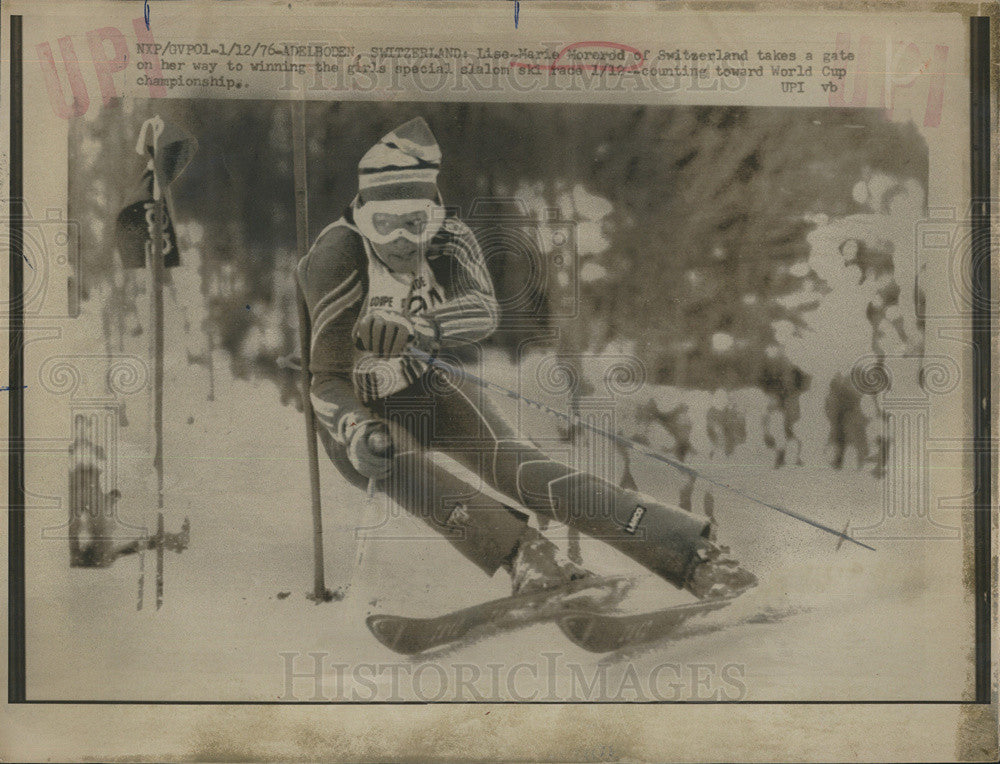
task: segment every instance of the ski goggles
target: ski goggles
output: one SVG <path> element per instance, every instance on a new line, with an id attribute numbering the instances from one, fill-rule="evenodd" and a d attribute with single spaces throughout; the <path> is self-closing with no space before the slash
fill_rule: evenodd
<path id="1" fill-rule="evenodd" d="M 356 208 L 354 212 L 354 220 L 359 230 L 371 241 L 378 244 L 387 244 L 399 238 L 404 238 L 415 244 L 427 243 L 440 229 L 445 220 L 445 209 L 433 200 L 396 200 L 370 201 Z"/>

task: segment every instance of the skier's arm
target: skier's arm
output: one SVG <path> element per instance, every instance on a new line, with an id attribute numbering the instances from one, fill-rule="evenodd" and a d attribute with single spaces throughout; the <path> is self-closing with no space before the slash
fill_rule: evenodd
<path id="1" fill-rule="evenodd" d="M 310 396 L 316 418 L 336 442 L 345 447 L 349 461 L 360 474 L 367 478 L 382 479 L 390 472 L 393 451 L 391 438 L 384 422 L 358 403 L 355 397 L 352 382 L 339 375 L 321 375 L 317 383 L 315 376 Z"/>
<path id="2" fill-rule="evenodd" d="M 423 344 L 436 343 L 444 346 L 481 340 L 487 338 L 496 330 L 499 319 L 499 309 L 494 293 L 492 281 L 486 267 L 482 251 L 472 232 L 465 224 L 450 218 L 446 224 L 451 236 L 440 259 L 444 264 L 434 267 L 449 298 L 415 318 L 417 335 Z"/>
<path id="3" fill-rule="evenodd" d="M 351 378 L 354 360 L 351 332 L 363 298 L 363 288 L 355 254 L 351 249 L 353 243 L 345 230 L 336 228 L 319 236 L 308 254 L 298 265 L 296 274 L 302 295 L 306 302 L 310 321 L 310 348 L 311 398 L 316 418 L 337 442 L 347 446 L 355 426 L 373 418 L 357 400 Z"/>

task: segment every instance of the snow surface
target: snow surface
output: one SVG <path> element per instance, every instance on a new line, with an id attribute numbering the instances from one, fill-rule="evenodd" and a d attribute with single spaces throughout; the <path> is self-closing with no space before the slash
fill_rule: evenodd
<path id="1" fill-rule="evenodd" d="M 510 581 L 502 572 L 490 580 L 416 520 L 346 484 L 322 456 L 326 582 L 332 588 L 351 582 L 358 527 L 376 526 L 346 599 L 316 606 L 306 598 L 312 582 L 311 523 L 302 416 L 279 403 L 274 385 L 232 379 L 223 353 L 215 354 L 215 401 L 208 401 L 206 369 L 186 364 L 186 351 L 203 352 L 201 335 L 184 334 L 184 322 L 197 327 L 201 317 L 168 298 L 165 415 L 166 526 L 175 531 L 185 516 L 191 520 L 191 547 L 180 556 L 167 552 L 165 606 L 153 607 L 154 554 L 122 558 L 109 569 L 70 569 L 64 536 L 67 454 L 62 448 L 30 455 L 27 490 L 39 507 L 28 513 L 28 699 L 213 700 L 587 700 L 958 700 L 971 689 L 972 603 L 960 598 L 962 544 L 958 534 L 936 539 L 873 538 L 874 553 L 837 539 L 719 487 L 713 490 L 721 540 L 762 580 L 760 586 L 728 609 L 693 623 L 675 639 L 604 657 L 587 653 L 564 639 L 554 624 L 540 624 L 419 659 L 399 657 L 372 639 L 363 621 L 367 613 L 436 614 L 508 594 Z M 885 483 L 852 468 L 837 472 L 818 460 L 777 470 L 754 425 L 762 399 L 745 390 L 749 442 L 729 459 L 710 459 L 700 433 L 690 463 L 736 488 L 833 526 L 879 530 Z M 117 444 L 119 520 L 155 528 L 155 479 L 151 469 L 148 390 L 127 398 L 128 426 L 120 429 Z M 542 389 L 538 367 L 548 356 L 531 356 L 519 367 L 491 353 L 485 367 L 491 381 L 565 411 L 566 397 Z M 654 397 L 663 409 L 687 401 L 700 423 L 711 394 L 647 386 L 613 399 L 618 426 L 631 435 L 635 406 Z M 630 466 L 641 491 L 674 502 L 685 480 L 670 468 L 635 455 Z M 93 315 L 97 295 L 82 318 L 65 325 L 62 338 L 66 352 L 104 354 L 99 321 Z M 556 421 L 509 399 L 497 401 L 532 436 L 561 450 Z M 596 541 L 583 539 L 584 562 L 598 572 L 642 574 L 636 564 Z M 627 606 L 636 609 L 691 601 L 668 584 L 645 577 Z M 310 674 L 315 653 L 320 655 L 324 679 L 318 695 L 312 678 L 296 679 L 289 695 L 285 669 Z M 594 438 L 576 458 L 607 463 L 609 450 Z M 823 453 L 825 434 L 817 426 L 804 432 L 806 452 Z M 960 499 L 952 510 L 936 509 L 938 522 L 958 529 Z M 147 358 L 146 336 L 131 339 L 126 353 Z M 29 369 L 53 351 L 27 346 Z M 145 567 L 144 608 L 136 610 L 140 563 Z M 178 269 L 178 293 L 198 294 L 196 289 Z M 650 438 L 655 449 L 670 445 L 663 430 Z M 700 480 L 693 503 L 698 512 L 706 485 Z M 549 534 L 566 544 L 565 529 L 552 525 Z M 28 437 L 46 435 L 30 417 Z M 606 689 L 586 689 L 603 674 Z M 55 433 L 67 432 L 57 417 Z"/>
<path id="2" fill-rule="evenodd" d="M 191 547 L 180 556 L 167 553 L 165 606 L 157 612 L 152 603 L 153 554 L 145 554 L 145 608 L 136 611 L 139 558 L 123 558 L 107 570 L 67 569 L 65 541 L 40 538 L 39 527 L 54 525 L 62 510 L 33 512 L 29 528 L 28 685 L 30 698 L 278 700 L 286 697 L 284 653 L 295 653 L 294 671 L 309 672 L 312 652 L 322 653 L 326 676 L 321 697 L 336 699 L 336 664 L 396 664 L 409 673 L 422 664 L 390 653 L 369 635 L 363 621 L 367 613 L 434 614 L 506 594 L 509 584 L 502 572 L 490 581 L 443 542 L 397 511 L 387 520 L 378 506 L 368 515 L 386 520 L 369 544 L 357 580 L 344 601 L 315 606 L 304 597 L 311 585 L 311 530 L 301 416 L 277 404 L 273 388 L 235 381 L 219 382 L 215 403 L 205 401 L 203 371 L 174 360 L 169 366 L 166 415 L 167 528 L 175 529 L 185 515 L 191 518 Z M 718 489 L 714 494 L 723 537 L 763 583 L 728 611 L 706 617 L 689 636 L 610 657 L 590 655 L 567 642 L 552 624 L 537 625 L 430 658 L 448 679 L 448 697 L 473 698 L 451 686 L 464 665 L 529 663 L 541 678 L 522 668 L 514 686 L 516 697 L 552 698 L 545 671 L 556 661 L 556 698 L 573 697 L 572 663 L 589 682 L 597 671 L 608 670 L 608 699 L 658 699 L 646 692 L 619 691 L 630 670 L 648 674 L 666 662 L 680 667 L 659 672 L 661 696 L 684 699 L 720 692 L 723 699 L 958 699 L 966 688 L 969 655 L 936 649 L 939 643 L 954 644 L 952 632 L 968 635 L 968 605 L 955 599 L 959 541 L 882 541 L 874 553 L 846 544 L 836 550 L 836 539 Z M 876 512 L 880 484 L 865 473 L 810 467 L 773 471 L 764 455 L 759 463 L 715 464 L 732 484 L 838 527 Z M 323 464 L 323 487 L 327 583 L 343 586 L 355 555 L 353 531 L 366 509 L 365 497 Z M 120 443 L 121 517 L 153 526 L 155 505 L 141 411 L 132 406 Z M 665 467 L 635 459 L 632 468 L 642 490 L 669 498 L 681 483 Z M 438 673 L 423 672 L 419 695 L 406 680 L 395 694 L 388 683 L 392 669 L 383 668 L 378 684 L 379 698 L 437 699 Z M 582 551 L 588 564 L 604 572 L 639 572 L 628 559 L 585 538 Z M 646 580 L 635 602 L 668 604 L 689 599 L 665 583 Z M 928 569 L 927 549 L 951 545 L 952 569 Z M 474 685 L 487 700 L 510 697 L 508 683 L 482 680 Z M 292 692 L 300 701 L 314 698 L 313 680 L 296 680 Z M 55 482 L 66 459 L 58 455 L 45 466 Z M 509 366 L 495 381 L 512 384 L 517 371 Z M 741 683 L 720 683 L 725 665 Z M 372 691 L 362 684 L 359 699 L 368 699 Z M 680 675 L 680 690 L 665 686 Z M 352 697 L 349 677 L 342 697 Z M 695 686 L 695 671 L 708 683 Z"/>

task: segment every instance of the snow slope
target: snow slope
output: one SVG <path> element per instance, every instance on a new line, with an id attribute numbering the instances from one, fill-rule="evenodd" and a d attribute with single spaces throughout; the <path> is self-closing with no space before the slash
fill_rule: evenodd
<path id="1" fill-rule="evenodd" d="M 610 656 L 593 656 L 568 643 L 553 624 L 538 625 L 421 659 L 405 659 L 380 646 L 367 632 L 363 617 L 370 612 L 438 613 L 509 593 L 505 574 L 488 579 L 418 522 L 349 486 L 324 462 L 322 472 L 327 583 L 334 588 L 350 581 L 357 526 L 377 526 L 348 597 L 343 601 L 314 606 L 305 596 L 311 585 L 311 523 L 302 419 L 293 408 L 279 405 L 274 386 L 230 379 L 221 353 L 216 359 L 216 400 L 207 401 L 205 369 L 187 365 L 181 311 L 168 302 L 166 413 L 166 514 L 168 531 L 191 518 L 191 549 L 167 556 L 165 607 L 153 608 L 153 554 L 145 554 L 144 608 L 136 610 L 140 557 L 123 558 L 108 570 L 68 569 L 66 541 L 43 531 L 61 524 L 65 509 L 36 509 L 28 517 L 28 699 L 213 700 L 692 700 L 958 699 L 969 687 L 972 624 L 971 605 L 954 597 L 960 575 L 961 540 L 878 539 L 874 552 L 848 544 L 723 489 L 713 490 L 721 538 L 761 578 L 761 586 L 729 609 L 693 624 L 678 639 Z M 815 465 L 773 471 L 771 453 L 761 446 L 741 449 L 727 462 L 696 453 L 693 461 L 737 488 L 837 527 L 872 525 L 881 512 L 881 484 L 866 473 Z M 129 424 L 119 432 L 118 460 L 121 520 L 155 528 L 155 483 L 150 466 L 148 397 L 141 393 L 127 399 Z M 566 402 L 539 387 L 531 359 L 519 369 L 495 355 L 488 360 L 490 380 L 557 407 Z M 30 457 L 29 492 L 64 497 L 68 456 L 54 452 Z M 683 481 L 668 467 L 635 456 L 631 467 L 641 490 L 674 502 Z M 583 539 L 583 557 L 596 571 L 640 573 L 635 564 L 599 543 Z M 631 607 L 687 602 L 688 597 L 662 581 L 642 580 Z M 508 400 L 500 403 L 536 437 L 557 445 L 555 422 Z M 95 324 L 82 318 L 66 327 L 65 347 L 102 353 Z M 666 403 L 686 394 L 681 390 L 642 390 Z M 941 651 L 936 645 L 958 639 L 969 651 Z M 313 652 L 321 657 L 322 683 L 312 680 Z M 146 338 L 140 337 L 126 351 L 142 357 Z M 565 530 L 553 526 L 551 535 L 565 542 Z M 308 677 L 288 682 L 288 669 Z"/>

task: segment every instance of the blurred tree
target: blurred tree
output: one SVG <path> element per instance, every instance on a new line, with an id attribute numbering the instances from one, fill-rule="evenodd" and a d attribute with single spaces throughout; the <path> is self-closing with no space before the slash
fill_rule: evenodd
<path id="1" fill-rule="evenodd" d="M 502 300 L 530 289 L 526 298 L 507 302 L 536 317 L 533 328 L 500 332 L 492 341 L 509 349 L 536 329 L 558 329 L 559 351 L 568 357 L 616 338 L 633 341 L 656 382 L 698 387 L 736 386 L 756 377 L 777 319 L 800 323 L 803 317 L 774 299 L 802 286 L 789 267 L 807 256 L 805 213 L 841 215 L 857 211 L 850 189 L 867 167 L 926 182 L 927 150 L 915 127 L 887 122 L 879 110 L 375 102 L 313 102 L 307 108 L 310 235 L 336 220 L 357 191 L 357 161 L 379 137 L 414 115 L 427 118 L 445 154 L 440 184 L 445 201 L 468 216 L 477 200 L 511 197 L 526 184 L 538 189 L 546 207 L 556 208 L 566 190 L 579 186 L 611 203 L 605 232 L 610 246 L 598 257 L 608 276 L 582 286 L 579 314 L 571 320 L 549 321 L 548 306 L 561 286 L 527 271 L 526 259 L 497 230 L 534 231 L 533 222 L 504 216 L 472 220 L 488 241 L 487 260 Z M 106 301 L 109 350 L 129 328 L 116 314 L 132 310 L 131 322 L 146 320 L 144 307 L 135 311 L 136 291 L 113 257 L 113 221 L 143 164 L 133 148 L 139 123 L 155 112 L 199 138 L 199 153 L 172 189 L 175 224 L 199 223 L 200 241 L 181 255 L 183 268 L 197 268 L 205 319 L 200 327 L 209 346 L 227 350 L 234 375 L 269 377 L 282 388 L 282 401 L 298 400 L 287 369 L 278 360 L 295 350 L 292 293 L 285 284 L 297 259 L 289 109 L 283 101 L 167 100 L 105 107 L 96 118 L 75 120 L 71 126 L 70 215 L 81 222 L 83 294 L 99 286 L 115 299 Z M 720 334 L 731 339 L 723 351 L 712 345 Z M 544 210 L 528 210 L 537 221 Z"/>

